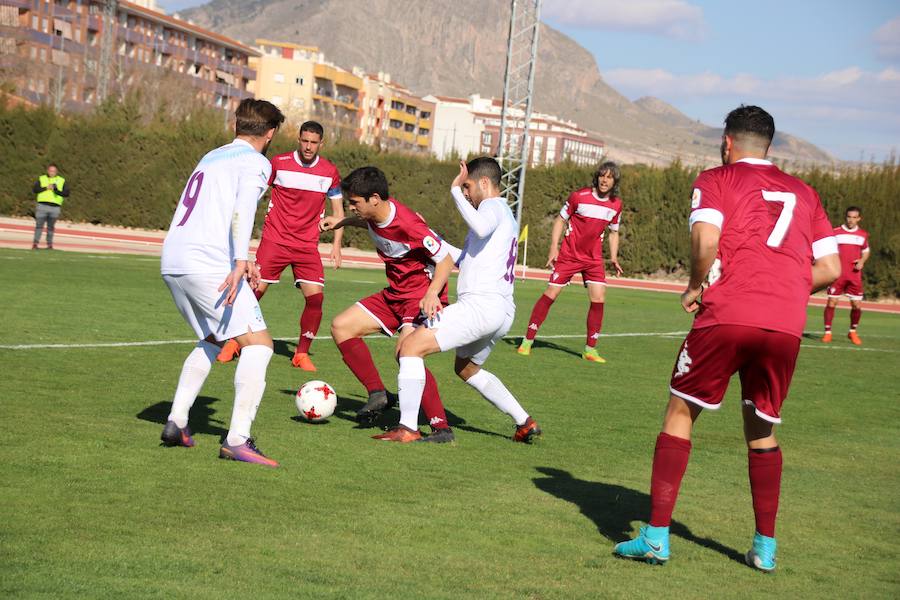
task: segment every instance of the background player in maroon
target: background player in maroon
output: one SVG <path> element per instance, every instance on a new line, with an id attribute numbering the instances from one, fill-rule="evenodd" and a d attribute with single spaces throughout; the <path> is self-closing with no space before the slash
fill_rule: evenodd
<path id="1" fill-rule="evenodd" d="M 603 162 L 594 173 L 592 187 L 579 189 L 570 195 L 553 224 L 551 243 L 546 266 L 552 270 L 546 290 L 536 303 L 531 314 L 525 336 L 518 350 L 519 355 L 530 355 L 533 341 L 552 304 L 574 275 L 581 273 L 590 301 L 587 319 L 586 343 L 582 358 L 599 364 L 606 361 L 598 355 L 595 347 L 601 331 L 604 312 L 606 283 L 602 247 L 605 231 L 609 228 L 610 259 L 618 277 L 623 272 L 618 262 L 619 226 L 622 204 L 618 194 L 620 171 L 615 162 Z M 559 240 L 565 227 L 565 238 L 560 251 Z"/>
<path id="2" fill-rule="evenodd" d="M 324 131 L 321 125 L 313 120 L 301 124 L 298 136 L 298 147 L 296 151 L 280 154 L 272 158 L 271 197 L 260 244 L 256 254 L 256 262 L 260 267 L 261 281 L 256 293 L 258 299 L 264 295 L 269 284 L 278 283 L 282 272 L 288 266 L 292 267 L 295 285 L 306 299 L 300 319 L 300 333 L 292 364 L 306 371 L 316 371 L 308 353 L 310 346 L 320 326 L 323 310 L 324 271 L 318 250 L 319 236 L 318 223 L 324 215 L 326 196 L 331 202 L 332 214 L 340 220 L 344 215 L 339 173 L 335 166 L 319 154 L 323 141 Z M 342 230 L 334 233 L 331 258 L 336 269 L 341 265 Z M 237 351 L 236 344 L 229 342 L 219 355 L 219 361 L 229 362 Z"/>
<path id="3" fill-rule="evenodd" d="M 817 194 L 812 188 L 764 160 L 775 131 L 773 117 L 757 106 L 741 106 L 726 116 L 722 147 L 723 167 L 703 171 L 695 181 L 691 204 L 691 278 L 680 302 L 685 311 L 696 314 L 692 329 L 680 348 L 670 382 L 670 398 L 661 433 L 657 438 L 652 467 L 650 523 L 634 539 L 615 545 L 616 555 L 659 563 L 669 559 L 669 527 L 678 491 L 689 459 L 693 425 L 703 408 L 718 409 L 733 373 L 740 372 L 745 437 L 748 448 L 749 475 L 756 530 L 746 561 L 750 566 L 767 572 L 775 569 L 775 523 L 780 492 L 782 455 L 772 427 L 781 421 L 780 408 L 786 396 L 798 354 L 810 292 L 825 287 L 840 275 L 837 244 Z M 704 290 L 703 285 L 717 257 L 720 263 L 720 276 Z"/>
<path id="4" fill-rule="evenodd" d="M 845 223 L 833 229 L 837 240 L 841 262 L 841 277 L 827 288 L 828 299 L 824 314 L 825 333 L 822 339 L 825 344 L 832 341 L 832 324 L 836 306 L 841 295 L 846 295 L 850 301 L 851 305 L 849 338 L 854 345 L 863 344 L 856 331 L 861 317 L 861 303 L 863 296 L 862 270 L 870 255 L 868 232 L 858 226 L 862 218 L 860 207 L 850 205 L 845 212 Z"/>
<path id="5" fill-rule="evenodd" d="M 439 238 L 419 215 L 389 196 L 388 184 L 383 172 L 374 167 L 363 167 L 352 172 L 342 184 L 353 217 L 341 220 L 331 216 L 322 220 L 322 230 L 338 229 L 347 225 L 366 228 L 374 242 L 379 256 L 385 263 L 388 287 L 354 304 L 335 317 L 331 325 L 332 336 L 346 364 L 368 392 L 368 401 L 357 413 L 358 422 L 371 423 L 390 405 L 385 387 L 363 337 L 380 331 L 388 335 L 399 333 L 398 346 L 420 322 L 420 302 L 429 290 L 447 305 L 447 289 L 445 284 L 436 285 L 432 280 L 445 282 L 460 251 Z M 453 439 L 433 375 L 426 369 L 426 385 L 421 406 L 434 432 L 424 440 L 434 442 L 447 442 Z M 432 276 L 435 271 L 445 274 L 440 278 Z"/>

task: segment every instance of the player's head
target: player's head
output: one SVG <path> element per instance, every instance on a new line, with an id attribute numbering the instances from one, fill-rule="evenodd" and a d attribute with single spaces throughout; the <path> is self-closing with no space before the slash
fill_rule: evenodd
<path id="1" fill-rule="evenodd" d="M 745 157 L 765 158 L 775 133 L 775 126 L 773 117 L 760 107 L 741 105 L 726 116 L 721 148 L 721 153 L 723 164 L 728 164 Z"/>
<path id="2" fill-rule="evenodd" d="M 611 161 L 606 161 L 599 165 L 593 176 L 592 183 L 594 189 L 600 197 L 614 196 L 618 196 L 619 192 L 619 183 L 621 176 L 620 170 L 617 164 Z"/>
<path id="3" fill-rule="evenodd" d="M 371 218 L 382 203 L 388 199 L 389 195 L 388 183 L 385 175 L 378 167 L 366 166 L 352 171 L 341 183 L 342 192 L 347 200 L 350 211 L 359 217 L 366 219 Z"/>
<path id="4" fill-rule="evenodd" d="M 479 157 L 467 162 L 468 177 L 462 184 L 462 190 L 467 199 L 477 208 L 481 201 L 485 199 L 500 196 L 501 169 L 497 161 L 491 157 Z"/>
<path id="5" fill-rule="evenodd" d="M 54 177 L 58 174 L 58 170 L 56 165 L 54 163 L 50 163 L 47 167 L 47 173 L 50 178 Z"/>
<path id="6" fill-rule="evenodd" d="M 854 205 L 852 206 L 848 206 L 845 211 L 845 219 L 847 227 L 852 229 L 856 227 L 862 218 L 862 212 L 860 207 Z"/>
<path id="7" fill-rule="evenodd" d="M 274 135 L 285 119 L 281 111 L 273 104 L 267 101 L 248 98 L 241 101 L 235 113 L 235 134 L 239 137 L 246 138 L 260 146 L 259 151 L 265 154 Z"/>
<path id="8" fill-rule="evenodd" d="M 324 137 L 324 130 L 321 124 L 315 121 L 306 121 L 301 125 L 298 135 L 298 152 L 303 162 L 308 164 L 312 162 L 317 156 Z"/>

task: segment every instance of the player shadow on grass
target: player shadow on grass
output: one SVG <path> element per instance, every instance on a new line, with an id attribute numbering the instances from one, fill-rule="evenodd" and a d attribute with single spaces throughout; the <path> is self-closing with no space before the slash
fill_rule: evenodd
<path id="1" fill-rule="evenodd" d="M 553 342 L 546 341 L 536 338 L 533 343 L 532 349 L 546 349 L 558 351 L 576 356 L 579 358 L 583 357 L 581 353 L 560 345 Z M 510 346 L 518 347 L 524 338 L 520 337 L 507 338 L 503 338 L 503 342 Z"/>
<path id="2" fill-rule="evenodd" d="M 220 401 L 217 397 L 198 396 L 190 411 L 189 421 L 188 425 L 193 434 L 202 434 L 217 435 L 224 440 L 228 430 L 218 425 L 225 425 L 221 420 L 211 418 L 217 411 L 210 405 Z M 146 407 L 135 416 L 139 419 L 165 425 L 172 406 L 171 401 L 162 401 Z"/>
<path id="3" fill-rule="evenodd" d="M 614 484 L 587 481 L 573 478 L 569 472 L 549 467 L 537 467 L 536 470 L 547 477 L 533 479 L 535 486 L 547 493 L 577 505 L 583 514 L 594 522 L 600 534 L 613 543 L 629 540 L 636 532 L 632 525 L 634 521 L 647 518 L 650 513 L 650 498 L 648 494 Z M 734 561 L 744 564 L 743 554 L 716 541 L 694 535 L 687 526 L 673 519 L 670 528 L 671 534 L 717 552 Z"/>
<path id="4" fill-rule="evenodd" d="M 285 340 L 273 340 L 273 346 L 274 354 L 287 357 L 288 358 L 293 358 L 294 354 L 294 350 L 297 346 L 297 342 L 289 342 Z"/>
<path id="5" fill-rule="evenodd" d="M 336 418 L 348 421 L 356 424 L 356 429 L 370 429 L 391 427 L 399 423 L 400 413 L 396 406 L 386 411 L 375 421 L 369 424 L 363 424 L 357 423 L 356 412 L 365 405 L 366 401 L 360 396 L 355 396 L 359 399 L 338 395 L 334 416 Z M 453 428 L 478 434 L 508 438 L 509 436 L 468 425 L 464 419 L 453 413 L 445 408 L 448 424 Z M 295 396 L 297 391 L 282 388 L 281 392 L 286 395 Z M 296 421 L 304 421 L 301 417 L 295 416 L 291 418 Z M 426 422 L 425 416 L 420 414 L 420 422 Z"/>

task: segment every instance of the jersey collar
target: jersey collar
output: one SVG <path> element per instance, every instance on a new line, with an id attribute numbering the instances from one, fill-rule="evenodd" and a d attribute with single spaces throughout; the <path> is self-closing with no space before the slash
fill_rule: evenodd
<path id="1" fill-rule="evenodd" d="M 304 164 L 301 159 L 297 150 L 293 151 L 293 157 L 296 163 L 300 166 L 304 168 L 312 168 L 316 166 L 319 161 L 320 156 L 318 154 L 312 163 L 308 165 Z"/>
<path id="2" fill-rule="evenodd" d="M 597 200 L 603 202 L 603 201 L 607 202 L 611 201 L 612 196 L 610 195 L 606 195 L 608 196 L 600 198 L 595 189 L 592 188 L 591 191 L 592 196 Z"/>
<path id="3" fill-rule="evenodd" d="M 235 138 L 232 143 L 233 144 L 237 144 L 244 145 L 251 148 L 256 149 L 247 141 L 242 139 L 236 138 Z"/>
<path id="4" fill-rule="evenodd" d="M 769 160 L 755 158 L 749 157 L 745 157 L 735 162 L 738 163 L 746 163 L 754 165 L 760 165 L 771 166 L 772 164 Z"/>
<path id="5" fill-rule="evenodd" d="M 859 225 L 855 228 L 851 229 L 846 226 L 846 224 L 841 224 L 840 226 L 843 230 L 848 232 L 853 233 L 859 230 Z"/>
<path id="6" fill-rule="evenodd" d="M 376 227 L 383 228 L 387 227 L 391 224 L 394 219 L 396 215 L 396 205 L 392 201 L 388 200 L 390 207 L 390 213 L 386 220 L 380 223 L 376 223 Z"/>

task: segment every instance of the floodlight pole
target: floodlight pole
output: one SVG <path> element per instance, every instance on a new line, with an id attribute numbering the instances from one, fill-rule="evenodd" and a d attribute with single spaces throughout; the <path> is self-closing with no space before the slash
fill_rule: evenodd
<path id="1" fill-rule="evenodd" d="M 541 0 L 512 0 L 500 128 L 497 155 L 503 173 L 501 179 L 501 193 L 515 214 L 517 221 L 521 226 L 521 219 L 526 170 L 530 154 L 530 143 L 529 128 L 531 116 L 540 21 Z"/>
<path id="2" fill-rule="evenodd" d="M 98 100 L 102 102 L 107 97 L 110 72 L 112 64 L 112 57 L 116 40 L 115 32 L 117 28 L 116 15 L 117 17 L 118 0 L 106 0 L 102 18 L 103 25 L 102 26 L 100 46 L 100 56 L 97 77 L 97 92 Z"/>

